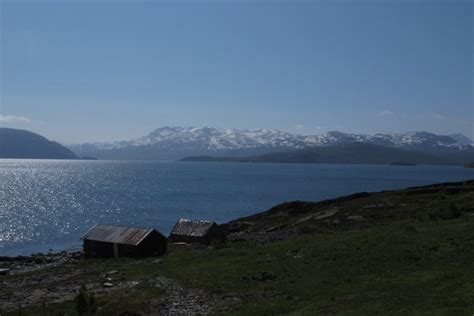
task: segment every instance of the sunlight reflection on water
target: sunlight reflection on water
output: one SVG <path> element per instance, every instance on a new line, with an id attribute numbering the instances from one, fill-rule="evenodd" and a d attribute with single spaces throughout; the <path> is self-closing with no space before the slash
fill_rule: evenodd
<path id="1" fill-rule="evenodd" d="M 26 253 L 80 245 L 80 236 L 92 225 L 98 222 L 155 227 L 166 234 L 179 217 L 210 219 L 222 222 L 264 210 L 280 202 L 291 200 L 318 200 L 361 191 L 373 191 L 428 184 L 436 182 L 455 181 L 474 178 L 474 169 L 458 167 L 402 167 L 398 166 L 262 164 L 145 162 L 18 160 L 0 160 L 0 255 Z"/>

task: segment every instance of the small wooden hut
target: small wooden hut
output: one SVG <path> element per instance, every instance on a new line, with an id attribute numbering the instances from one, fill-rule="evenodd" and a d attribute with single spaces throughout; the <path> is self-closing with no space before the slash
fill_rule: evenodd
<path id="1" fill-rule="evenodd" d="M 223 240 L 223 235 L 221 231 L 216 223 L 212 221 L 198 220 L 180 219 L 175 225 L 172 230 L 169 238 L 171 242 L 175 243 L 180 242 L 193 243 L 197 242 L 201 243 L 208 244 L 213 240 Z"/>
<path id="2" fill-rule="evenodd" d="M 146 228 L 119 226 L 112 225 L 96 224 L 86 233 L 82 237 L 83 241 L 84 253 L 90 257 L 136 257 L 162 255 L 167 251 L 167 238 L 153 228 Z"/>

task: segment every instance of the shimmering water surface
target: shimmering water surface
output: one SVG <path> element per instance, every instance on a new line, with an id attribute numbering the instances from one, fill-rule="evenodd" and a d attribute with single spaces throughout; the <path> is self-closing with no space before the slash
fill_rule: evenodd
<path id="1" fill-rule="evenodd" d="M 57 250 L 80 246 L 80 236 L 92 225 L 99 222 L 154 227 L 167 235 L 178 218 L 209 219 L 221 222 L 262 211 L 280 202 L 292 200 L 303 200 L 314 201 L 362 191 L 374 191 L 401 188 L 438 182 L 474 179 L 474 169 L 459 167 L 420 166 L 414 167 L 354 165 L 321 165 L 221 163 L 146 162 L 88 161 L 12 160 L 0 160 L 0 255 L 26 254 L 40 251 Z"/>

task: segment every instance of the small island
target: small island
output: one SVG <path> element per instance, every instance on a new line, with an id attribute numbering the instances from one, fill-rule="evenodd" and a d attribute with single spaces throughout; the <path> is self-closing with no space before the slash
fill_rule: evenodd
<path id="1" fill-rule="evenodd" d="M 393 162 L 388 165 L 397 166 L 416 166 L 416 164 L 415 163 L 405 162 Z"/>
<path id="2" fill-rule="evenodd" d="M 84 157 L 80 157 L 81 160 L 97 160 L 99 159 L 95 157 L 91 157 L 85 156 Z"/>
<path id="3" fill-rule="evenodd" d="M 474 162 L 470 163 L 469 163 L 465 165 L 465 167 L 470 168 L 474 168 Z"/>

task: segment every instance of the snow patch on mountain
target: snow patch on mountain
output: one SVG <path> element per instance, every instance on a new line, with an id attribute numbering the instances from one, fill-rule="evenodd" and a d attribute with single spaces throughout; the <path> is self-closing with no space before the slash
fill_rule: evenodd
<path id="1" fill-rule="evenodd" d="M 155 130 L 146 136 L 130 140 L 110 143 L 97 143 L 68 146 L 72 149 L 81 152 L 94 149 L 100 151 L 142 146 L 152 146 L 158 149 L 172 149 L 177 148 L 186 149 L 210 150 L 215 151 L 259 148 L 278 149 L 297 149 L 360 142 L 392 147 L 415 149 L 444 148 L 461 149 L 474 147 L 473 142 L 461 133 L 449 136 L 439 135 L 425 132 L 390 133 L 386 134 L 380 133 L 372 135 L 346 133 L 335 131 L 314 135 L 299 135 L 273 129 L 259 129 L 253 130 L 207 127 L 163 127 Z"/>

